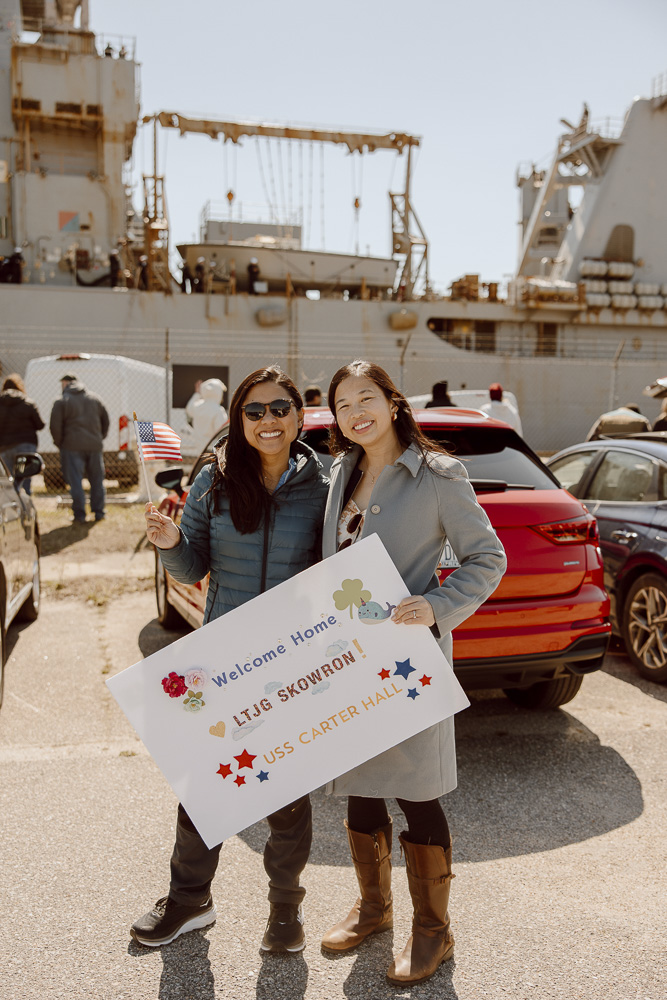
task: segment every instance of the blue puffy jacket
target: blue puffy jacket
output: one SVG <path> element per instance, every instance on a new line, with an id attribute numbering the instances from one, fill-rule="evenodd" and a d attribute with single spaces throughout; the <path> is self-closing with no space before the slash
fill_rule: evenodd
<path id="1" fill-rule="evenodd" d="M 215 619 L 318 562 L 321 557 L 321 531 L 328 489 L 328 481 L 314 452 L 304 442 L 297 442 L 291 450 L 298 466 L 285 483 L 274 492 L 276 504 L 268 523 L 261 524 L 256 532 L 240 534 L 232 522 L 228 499 L 224 493 L 219 498 L 218 513 L 213 513 L 213 496 L 209 493 L 215 469 L 213 464 L 205 466 L 196 478 L 188 496 L 180 525 L 181 541 L 175 548 L 159 551 L 162 563 L 173 577 L 183 583 L 193 584 L 210 573 L 204 623 Z"/>

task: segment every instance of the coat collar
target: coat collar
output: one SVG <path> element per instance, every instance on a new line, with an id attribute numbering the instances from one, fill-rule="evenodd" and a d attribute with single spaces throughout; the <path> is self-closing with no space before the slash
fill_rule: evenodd
<path id="1" fill-rule="evenodd" d="M 423 457 L 421 452 L 416 444 L 411 443 L 396 461 L 394 465 L 401 465 L 405 466 L 415 479 L 423 463 Z M 355 446 L 338 460 L 343 473 L 344 483 L 347 483 L 352 471 L 357 464 L 363 452 L 361 446 Z"/>

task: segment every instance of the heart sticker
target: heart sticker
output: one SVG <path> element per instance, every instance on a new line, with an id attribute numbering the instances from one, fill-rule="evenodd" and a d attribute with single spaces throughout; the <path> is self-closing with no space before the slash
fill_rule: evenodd
<path id="1" fill-rule="evenodd" d="M 209 727 L 209 733 L 213 736 L 221 737 L 221 738 L 225 736 L 226 727 L 224 721 L 219 721 L 213 726 Z"/>

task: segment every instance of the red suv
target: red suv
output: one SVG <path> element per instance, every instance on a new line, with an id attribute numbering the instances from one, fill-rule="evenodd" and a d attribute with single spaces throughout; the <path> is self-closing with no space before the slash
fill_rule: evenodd
<path id="1" fill-rule="evenodd" d="M 454 671 L 465 689 L 501 687 L 516 705 L 534 708 L 554 708 L 571 700 L 578 692 L 584 675 L 601 667 L 611 631 L 596 522 L 579 501 L 565 491 L 532 450 L 510 426 L 472 409 L 415 410 L 415 417 L 427 436 L 440 443 L 465 464 L 481 505 L 485 509 L 507 552 L 508 569 L 496 591 L 473 616 L 454 632 Z M 159 622 L 165 627 L 178 627 L 183 619 L 196 628 L 203 620 L 207 581 L 186 586 L 171 578 L 156 557 L 156 588 Z M 169 491 L 159 504 L 160 510 L 178 520 L 189 489 L 200 469 L 213 458 L 210 450 L 204 450 L 182 487 L 180 469 L 157 473 L 156 482 Z M 328 469 L 332 461 L 327 444 L 330 410 L 306 408 L 303 436 Z M 445 545 L 439 571 L 441 581 L 459 564 L 449 545 Z M 210 445 L 225 434 L 224 428 Z"/>

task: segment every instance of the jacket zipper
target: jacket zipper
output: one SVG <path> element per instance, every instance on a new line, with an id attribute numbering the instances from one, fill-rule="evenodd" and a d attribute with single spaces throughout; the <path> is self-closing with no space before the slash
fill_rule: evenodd
<path id="1" fill-rule="evenodd" d="M 260 593 L 264 593 L 266 588 L 266 580 L 268 556 L 269 530 L 270 528 L 270 512 L 266 512 L 264 524 L 264 531 L 263 550 L 260 589 Z"/>

